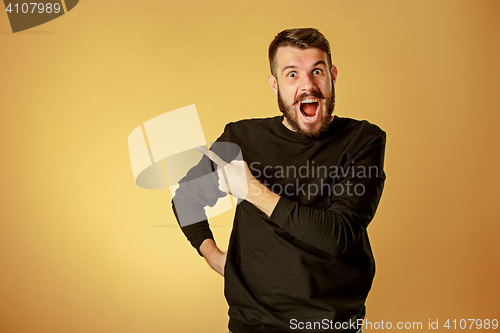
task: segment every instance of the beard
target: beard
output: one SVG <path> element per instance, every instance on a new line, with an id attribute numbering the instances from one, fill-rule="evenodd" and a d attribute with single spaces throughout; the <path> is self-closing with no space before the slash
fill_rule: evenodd
<path id="1" fill-rule="evenodd" d="M 316 130 L 305 130 L 300 127 L 294 107 L 295 104 L 300 103 L 301 99 L 306 96 L 301 95 L 297 97 L 295 103 L 291 104 L 286 104 L 281 97 L 281 95 L 278 88 L 278 105 L 280 110 L 284 115 L 286 119 L 295 132 L 303 137 L 308 138 L 317 138 L 327 132 L 333 119 L 332 115 L 334 110 L 335 102 L 335 89 L 333 85 L 332 90 L 332 96 L 326 100 L 327 106 L 327 114 L 322 120 L 320 128 Z M 313 96 L 319 99 L 325 99 L 321 92 L 317 91 L 312 91 L 308 96 Z M 318 112 L 322 112 L 319 109 Z"/>

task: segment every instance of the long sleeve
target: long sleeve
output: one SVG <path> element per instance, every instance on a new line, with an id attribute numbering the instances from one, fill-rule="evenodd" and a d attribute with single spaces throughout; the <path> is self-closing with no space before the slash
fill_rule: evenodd
<path id="1" fill-rule="evenodd" d="M 178 188 L 172 202 L 172 207 L 177 220 L 187 238 L 200 255 L 199 247 L 206 238 L 214 239 L 207 220 L 204 207 L 208 206 L 212 207 L 217 203 L 218 199 L 227 195 L 218 189 L 218 178 L 216 170 L 216 165 L 207 157 L 200 153 L 201 160 L 197 165 L 188 171 L 185 177 L 180 180 Z M 241 153 L 238 145 L 226 142 L 224 132 L 219 139 L 212 145 L 211 150 L 227 161 L 230 161 L 236 158 L 241 158 Z"/>
<path id="2" fill-rule="evenodd" d="M 362 149 L 350 158 L 339 168 L 333 169 L 336 173 L 333 184 L 329 188 L 331 195 L 331 204 L 326 210 L 307 207 L 282 196 L 270 217 L 270 221 L 274 222 L 281 228 L 299 240 L 307 244 L 332 255 L 341 255 L 353 244 L 357 241 L 364 232 L 374 215 L 382 194 L 385 177 L 383 169 L 385 145 L 385 133 L 369 141 Z"/>
<path id="3" fill-rule="evenodd" d="M 217 176 L 213 172 L 212 166 L 208 158 L 203 157 L 197 166 L 191 169 L 183 179 L 179 182 L 179 186 L 172 201 L 172 207 L 177 220 L 183 232 L 192 245 L 200 254 L 199 249 L 202 242 L 208 238 L 213 239 L 212 233 L 209 227 L 204 208 L 206 206 L 214 206 L 217 200 L 221 195 L 218 190 L 217 185 Z"/>

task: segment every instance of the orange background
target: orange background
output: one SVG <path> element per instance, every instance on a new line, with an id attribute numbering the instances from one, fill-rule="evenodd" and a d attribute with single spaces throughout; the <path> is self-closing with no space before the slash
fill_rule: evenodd
<path id="1" fill-rule="evenodd" d="M 269 1 L 110 1 L 85 0 L 60 18 L 24 32 L 12 34 L 6 13 L 0 13 L 0 152 L 1 156 L 0 263 L 0 333 L 106 332 L 225 332 L 228 318 L 221 277 L 212 272 L 179 230 L 170 207 L 171 196 L 167 190 L 144 190 L 134 184 L 126 142 L 130 131 L 149 119 L 182 106 L 196 104 L 207 141 L 217 138 L 227 122 L 246 118 L 278 115 L 275 98 L 268 84 L 267 46 L 280 30 L 292 27 L 317 27 L 331 41 L 333 60 L 338 69 L 336 114 L 371 121 L 387 131 L 386 171 L 388 178 L 379 210 L 369 229 L 378 269 L 367 304 L 367 319 L 374 322 L 422 321 L 427 328 L 428 320 L 465 319 L 500 319 L 499 305 L 500 248 L 498 206 L 500 202 L 499 150 L 500 2 L 495 0 Z M 233 220 L 230 211 L 213 219 L 215 237 L 225 249 Z"/>

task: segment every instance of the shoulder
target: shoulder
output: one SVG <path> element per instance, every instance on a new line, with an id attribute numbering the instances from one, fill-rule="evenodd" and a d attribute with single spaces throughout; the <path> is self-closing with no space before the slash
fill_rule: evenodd
<path id="1" fill-rule="evenodd" d="M 275 120 L 277 118 L 279 118 L 279 116 L 277 117 L 263 118 L 257 118 L 245 119 L 234 122 L 231 122 L 226 125 L 225 130 L 242 130 L 249 129 L 266 128 L 270 128 Z"/>
<path id="2" fill-rule="evenodd" d="M 277 117 L 273 118 L 264 118 L 246 119 L 228 123 L 225 127 L 222 134 L 211 147 L 211 148 L 219 154 L 219 156 L 227 161 L 229 161 L 235 158 L 243 151 L 248 151 L 249 147 L 261 147 L 272 132 L 273 123 Z"/>
<path id="3" fill-rule="evenodd" d="M 358 120 L 350 118 L 345 117 L 341 117 L 335 116 L 336 124 L 336 128 L 339 130 L 347 129 L 351 131 L 361 131 L 366 134 L 370 134 L 376 136 L 385 135 L 385 132 L 378 126 L 372 123 L 367 120 Z"/>
<path id="4" fill-rule="evenodd" d="M 350 118 L 342 117 L 335 116 L 335 128 L 336 132 L 344 132 L 349 135 L 358 137 L 359 136 L 366 138 L 364 139 L 377 138 L 385 138 L 386 134 L 380 127 L 366 120 L 358 120 Z"/>
<path id="5" fill-rule="evenodd" d="M 332 138 L 338 146 L 343 147 L 343 150 L 351 154 L 355 154 L 360 151 L 366 149 L 385 149 L 386 141 L 386 133 L 378 126 L 366 120 L 358 120 L 349 118 L 339 117 L 334 117 L 334 134 Z"/>
<path id="6" fill-rule="evenodd" d="M 266 134 L 272 132 L 273 128 L 275 122 L 277 117 L 273 117 L 269 118 L 259 118 L 245 119 L 234 122 L 230 122 L 225 126 L 223 135 L 229 140 L 237 140 L 243 138 L 253 137 Z"/>

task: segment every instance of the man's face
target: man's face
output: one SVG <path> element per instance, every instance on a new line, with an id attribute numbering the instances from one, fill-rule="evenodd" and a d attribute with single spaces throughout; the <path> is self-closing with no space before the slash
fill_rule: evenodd
<path id="1" fill-rule="evenodd" d="M 329 67 L 326 53 L 320 49 L 314 48 L 302 49 L 288 46 L 278 48 L 275 60 L 275 76 L 269 75 L 269 82 L 273 90 L 278 97 L 278 105 L 284 115 L 283 124 L 290 129 L 305 137 L 314 138 L 319 136 L 327 130 L 331 121 L 335 100 L 334 87 L 337 71 L 335 66 Z"/>

